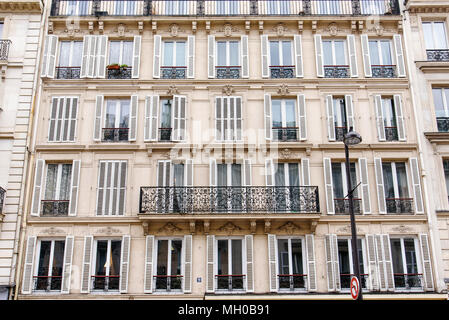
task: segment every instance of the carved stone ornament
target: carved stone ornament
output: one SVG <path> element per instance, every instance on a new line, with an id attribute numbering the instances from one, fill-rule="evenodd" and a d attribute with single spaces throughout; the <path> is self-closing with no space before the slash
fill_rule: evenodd
<path id="1" fill-rule="evenodd" d="M 282 36 L 284 35 L 287 30 L 288 32 L 288 30 L 284 23 L 279 23 L 273 28 L 273 32 L 274 30 L 278 36 Z"/>
<path id="2" fill-rule="evenodd" d="M 173 85 L 169 86 L 169 88 L 167 92 L 168 95 L 172 95 L 179 94 L 179 91 L 177 87 Z"/>
<path id="3" fill-rule="evenodd" d="M 207 234 L 210 232 L 210 222 L 208 221 L 204 221 L 203 223 L 204 233 Z"/>
<path id="4" fill-rule="evenodd" d="M 289 90 L 288 86 L 285 84 L 281 84 L 278 89 L 277 93 L 280 95 L 284 96 L 290 93 Z"/>
<path id="5" fill-rule="evenodd" d="M 49 227 L 51 228 L 47 228 L 39 232 L 42 234 L 54 235 L 57 234 L 65 234 L 66 232 L 62 229 L 61 229 L 54 227 Z"/>
<path id="6" fill-rule="evenodd" d="M 399 225 L 401 226 L 398 226 L 394 228 L 392 228 L 392 232 L 393 231 L 401 233 L 413 233 L 414 231 L 414 229 L 408 226 L 403 225 Z"/>
<path id="7" fill-rule="evenodd" d="M 223 231 L 227 233 L 228 235 L 232 234 L 236 231 L 239 231 L 243 229 L 239 227 L 238 226 L 231 222 L 228 222 L 219 228 L 218 229 L 219 231 Z"/>
<path id="8" fill-rule="evenodd" d="M 172 37 L 177 37 L 180 30 L 179 25 L 175 23 L 169 26 L 169 31 Z"/>
<path id="9" fill-rule="evenodd" d="M 351 229 L 350 225 L 346 225 L 346 226 L 340 228 L 335 231 L 339 234 L 349 234 L 351 233 Z M 357 234 L 363 233 L 361 229 L 357 227 L 356 230 Z"/>
<path id="10" fill-rule="evenodd" d="M 195 221 L 190 221 L 189 224 L 189 232 L 192 234 L 194 234 L 196 229 L 196 225 Z"/>
<path id="11" fill-rule="evenodd" d="M 287 233 L 291 235 L 292 234 L 296 231 L 300 230 L 300 227 L 293 223 L 294 222 L 288 221 L 287 222 L 278 228 L 277 229 L 277 230 L 286 232 Z"/>
<path id="12" fill-rule="evenodd" d="M 161 233 L 173 234 L 174 232 L 178 232 L 182 231 L 182 229 L 178 227 L 173 223 L 171 222 L 167 222 L 164 226 L 159 229 L 158 232 Z"/>
<path id="13" fill-rule="evenodd" d="M 327 30 L 332 36 L 336 36 L 339 30 L 337 24 L 334 22 L 333 22 L 329 24 Z"/>
<path id="14" fill-rule="evenodd" d="M 240 30 L 232 25 L 231 23 L 225 23 L 223 26 L 215 31 L 216 35 L 218 33 L 223 33 L 225 37 L 230 37 L 234 34 L 239 32 Z"/>
<path id="15" fill-rule="evenodd" d="M 257 225 L 256 221 L 250 221 L 250 230 L 252 234 L 255 234 L 256 232 Z"/>
<path id="16" fill-rule="evenodd" d="M 121 233 L 121 230 L 120 230 L 109 226 L 104 228 L 98 229 L 97 229 L 95 233 L 103 234 L 107 235 L 118 234 L 116 233 Z"/>
<path id="17" fill-rule="evenodd" d="M 121 23 L 119 23 L 117 27 L 117 32 L 120 37 L 123 37 L 124 36 L 126 31 L 126 27 L 125 24 Z"/>
<path id="18" fill-rule="evenodd" d="M 266 233 L 270 233 L 271 231 L 271 222 L 269 221 L 265 221 L 264 226 L 264 232 Z"/>
<path id="19" fill-rule="evenodd" d="M 75 34 L 79 32 L 80 31 L 79 27 L 79 23 L 77 26 L 76 24 L 72 22 L 73 23 L 67 23 L 66 25 L 66 29 L 64 30 L 67 35 L 72 38 L 76 35 Z"/>
<path id="20" fill-rule="evenodd" d="M 235 90 L 233 89 L 232 85 L 228 85 L 230 84 L 226 85 L 225 85 L 222 90 L 223 94 L 225 94 L 229 96 L 233 94 Z"/>
<path id="21" fill-rule="evenodd" d="M 292 151 L 287 148 L 280 150 L 280 157 L 283 159 L 290 159 L 292 156 Z"/>

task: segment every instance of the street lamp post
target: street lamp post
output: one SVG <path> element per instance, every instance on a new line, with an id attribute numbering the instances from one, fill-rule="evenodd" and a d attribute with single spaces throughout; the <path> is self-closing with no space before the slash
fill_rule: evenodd
<path id="1" fill-rule="evenodd" d="M 352 251 L 353 269 L 359 283 L 359 294 L 357 300 L 363 300 L 362 291 L 362 284 L 361 280 L 358 253 L 358 249 L 356 228 L 354 212 L 353 203 L 353 191 L 351 182 L 350 171 L 349 150 L 349 146 L 359 144 L 362 140 L 361 136 L 357 132 L 353 131 L 353 128 L 351 127 L 348 133 L 345 134 L 343 142 L 344 142 L 345 148 L 346 174 L 348 188 L 348 192 L 349 208 L 351 228 L 352 240 Z"/>

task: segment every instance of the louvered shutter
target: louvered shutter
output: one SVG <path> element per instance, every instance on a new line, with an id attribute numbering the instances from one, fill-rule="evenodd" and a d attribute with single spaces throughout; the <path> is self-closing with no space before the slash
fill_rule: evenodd
<path id="1" fill-rule="evenodd" d="M 192 79 L 195 77 L 195 36 L 188 36 L 187 41 L 187 78 Z"/>
<path id="2" fill-rule="evenodd" d="M 145 116 L 144 139 L 146 141 L 157 141 L 158 137 L 158 116 L 159 96 L 156 95 L 146 96 L 145 103 Z"/>
<path id="3" fill-rule="evenodd" d="M 41 77 L 54 78 L 55 73 L 56 61 L 56 55 L 58 47 L 58 36 L 52 35 L 45 35 L 44 51 L 42 61 Z"/>
<path id="4" fill-rule="evenodd" d="M 106 192 L 105 178 L 107 174 L 105 170 L 109 169 L 108 163 L 104 161 L 100 161 L 99 164 L 98 184 L 97 193 L 96 214 L 99 215 L 103 215 L 104 213 L 103 201 L 104 195 Z"/>
<path id="5" fill-rule="evenodd" d="M 41 75 L 41 77 L 46 77 L 48 72 L 48 68 L 49 60 L 48 62 L 49 54 L 49 48 L 51 45 L 51 40 L 53 36 L 51 35 L 47 35 L 45 36 L 44 45 L 44 50 L 42 56 Z"/>
<path id="6" fill-rule="evenodd" d="M 354 115 L 353 100 L 351 95 L 345 95 L 346 116 L 347 118 L 348 128 L 350 128 L 352 127 L 355 132 Z"/>
<path id="7" fill-rule="evenodd" d="M 377 261 L 376 256 L 376 249 L 375 236 L 372 234 L 367 234 L 366 237 L 367 254 L 368 266 L 369 277 L 368 284 L 368 289 L 375 291 L 379 290 Z"/>
<path id="8" fill-rule="evenodd" d="M 33 277 L 34 267 L 33 269 L 34 262 L 34 258 L 36 243 L 36 236 L 29 236 L 27 239 L 25 258 L 24 265 L 23 277 L 22 286 L 22 294 L 31 294 L 33 285 Z"/>
<path id="9" fill-rule="evenodd" d="M 142 37 L 140 36 L 134 36 L 133 45 L 133 57 L 132 74 L 132 78 L 139 78 L 140 72 L 140 65 L 141 45 L 141 41 Z"/>
<path id="10" fill-rule="evenodd" d="M 387 281 L 385 271 L 385 266 L 382 241 L 382 238 L 380 234 L 376 234 L 375 237 L 376 248 L 377 256 L 378 269 L 379 273 L 378 275 L 379 277 L 379 281 L 380 291 L 387 291 Z"/>
<path id="11" fill-rule="evenodd" d="M 266 140 L 272 140 L 272 123 L 271 104 L 271 98 L 270 94 L 264 94 L 264 116 L 265 122 L 264 120 L 265 128 L 265 136 Z"/>
<path id="12" fill-rule="evenodd" d="M 253 249 L 253 236 L 251 235 L 245 235 L 246 253 L 246 292 L 254 292 L 254 278 Z"/>
<path id="13" fill-rule="evenodd" d="M 152 293 L 153 289 L 153 260 L 154 240 L 154 236 L 150 235 L 147 235 L 146 238 L 145 259 L 144 285 L 144 293 Z"/>
<path id="14" fill-rule="evenodd" d="M 369 191 L 368 173 L 367 164 L 367 159 L 365 158 L 359 158 L 358 163 L 359 161 L 360 178 L 361 186 L 360 184 L 361 190 L 362 200 L 363 210 L 363 214 L 370 214 L 371 212 L 370 198 Z"/>
<path id="15" fill-rule="evenodd" d="M 210 186 L 212 186 L 212 187 L 217 185 L 217 170 L 216 159 L 212 158 L 210 158 Z"/>
<path id="16" fill-rule="evenodd" d="M 153 59 L 154 57 L 153 64 L 153 78 L 160 78 L 161 57 L 161 48 L 162 44 L 161 37 L 160 35 L 155 35 L 154 38 L 154 52 Z"/>
<path id="17" fill-rule="evenodd" d="M 307 267 L 307 271 L 308 291 L 311 292 L 316 292 L 317 290 L 316 267 L 315 252 L 314 245 L 314 238 L 313 234 L 306 234 L 305 238 L 306 242 Z"/>
<path id="18" fill-rule="evenodd" d="M 86 78 L 87 76 L 89 64 L 89 52 L 90 52 L 89 48 L 90 42 L 90 37 L 92 36 L 84 36 L 83 41 L 82 57 L 80 71 L 80 78 Z"/>
<path id="19" fill-rule="evenodd" d="M 186 293 L 191 293 L 192 291 L 192 235 L 185 235 L 184 238 L 184 247 L 185 245 L 184 254 L 184 283 L 183 292 Z"/>
<path id="20" fill-rule="evenodd" d="M 94 141 L 101 141 L 102 123 L 102 115 L 104 100 L 104 96 L 102 95 L 97 95 L 96 98 L 95 112 L 94 123 Z"/>
<path id="21" fill-rule="evenodd" d="M 302 181 L 302 185 L 305 186 L 310 186 L 311 184 L 310 176 L 309 159 L 307 158 L 302 158 L 301 161 L 301 165 Z"/>
<path id="22" fill-rule="evenodd" d="M 269 45 L 268 36 L 266 35 L 261 35 L 261 62 L 262 78 L 268 78 L 269 76 L 269 62 L 270 64 L 269 57 Z"/>
<path id="23" fill-rule="evenodd" d="M 347 35 L 347 40 L 349 56 L 349 61 L 351 77 L 358 77 L 357 57 L 357 54 L 355 40 L 355 36 L 353 35 Z"/>
<path id="24" fill-rule="evenodd" d="M 276 241 L 276 235 L 272 234 L 268 234 L 268 256 L 269 270 L 270 292 L 277 292 L 278 290 L 278 281 L 277 276 L 278 272 L 277 263 L 277 253 L 276 246 L 277 248 Z"/>
<path id="25" fill-rule="evenodd" d="M 298 112 L 299 136 L 301 141 L 307 140 L 307 129 L 306 112 L 305 95 L 303 94 L 298 94 L 297 96 Z"/>
<path id="26" fill-rule="evenodd" d="M 394 105 L 395 109 L 397 126 L 398 136 L 399 141 L 406 141 L 405 126 L 403 112 L 402 104 L 402 100 L 400 95 L 394 95 Z"/>
<path id="27" fill-rule="evenodd" d="M 128 235 L 123 235 L 122 240 L 121 252 L 120 269 L 120 278 L 119 289 L 120 293 L 127 293 L 128 291 L 128 278 L 129 270 L 130 248 L 130 236 Z"/>
<path id="28" fill-rule="evenodd" d="M 423 270 L 424 288 L 425 291 L 434 291 L 433 279 L 431 263 L 431 259 L 429 243 L 427 234 L 420 234 L 419 237 L 420 240 L 421 254 L 423 266 Z"/>
<path id="29" fill-rule="evenodd" d="M 337 237 L 335 234 L 331 235 L 332 249 L 332 257 L 333 263 L 335 282 L 335 289 L 338 293 L 341 289 L 341 285 L 340 274 L 339 263 L 338 246 Z"/>
<path id="30" fill-rule="evenodd" d="M 52 102 L 50 114 L 49 124 L 48 141 L 51 142 L 57 141 L 56 138 L 56 130 L 58 114 L 58 108 L 60 105 L 61 101 L 65 100 L 63 99 L 65 98 L 53 97 Z"/>
<path id="31" fill-rule="evenodd" d="M 74 98 L 67 98 L 66 101 L 66 113 L 68 116 L 66 122 L 67 120 L 67 125 L 65 129 L 68 135 L 68 137 L 64 136 L 64 140 L 67 141 L 75 141 L 76 126 L 77 122 L 78 102 L 79 99 L 76 97 L 72 97 Z M 71 108 L 69 108 L 69 104 L 71 100 Z"/>
<path id="32" fill-rule="evenodd" d="M 126 192 L 126 188 L 127 166 L 127 161 L 119 161 L 116 166 L 120 165 L 118 178 L 116 176 L 116 180 L 118 184 L 118 187 L 116 191 L 118 200 L 118 204 L 116 210 L 113 214 L 124 215 L 125 213 Z"/>
<path id="33" fill-rule="evenodd" d="M 372 77 L 372 72 L 370 56 L 369 44 L 368 37 L 366 34 L 362 34 L 361 37 L 361 43 L 363 60 L 364 70 L 365 77 Z"/>
<path id="34" fill-rule="evenodd" d="M 129 136 L 128 140 L 131 141 L 136 141 L 137 128 L 137 124 L 138 104 L 138 96 L 136 95 L 132 95 L 131 98 L 130 115 L 129 128 Z"/>
<path id="35" fill-rule="evenodd" d="M 405 77 L 406 75 L 404 57 L 404 55 L 402 47 L 402 39 L 401 35 L 397 34 L 393 36 L 393 41 L 396 59 L 397 69 L 397 73 L 398 77 Z"/>
<path id="36" fill-rule="evenodd" d="M 375 170 L 376 179 L 377 193 L 378 201 L 379 213 L 382 214 L 386 214 L 386 204 L 384 186 L 383 175 L 382 162 L 381 158 L 374 158 Z"/>
<path id="37" fill-rule="evenodd" d="M 215 290 L 215 240 L 215 236 L 213 235 L 207 235 L 207 255 L 206 259 L 207 263 L 206 270 L 206 292 L 214 292 Z"/>
<path id="38" fill-rule="evenodd" d="M 385 129 L 384 118 L 382 104 L 382 99 L 380 95 L 375 95 L 374 97 L 376 113 L 376 117 L 378 136 L 378 140 L 380 141 L 384 141 L 386 140 Z"/>
<path id="39" fill-rule="evenodd" d="M 252 185 L 251 180 L 252 182 L 251 162 L 251 160 L 249 159 L 244 159 L 244 167 L 243 165 L 244 173 L 244 177 L 243 182 L 244 180 L 244 186 L 250 186 Z"/>
<path id="40" fill-rule="evenodd" d="M 61 293 L 66 294 L 70 293 L 71 276 L 72 266 L 73 249 L 74 245 L 74 237 L 72 236 L 66 236 L 65 242 L 64 255 L 64 260 L 61 285 Z"/>
<path id="41" fill-rule="evenodd" d="M 303 71 L 303 65 L 302 50 L 302 46 L 301 35 L 294 35 L 294 45 L 295 63 L 296 77 L 302 77 L 304 76 Z"/>
<path id="42" fill-rule="evenodd" d="M 314 34 L 315 51 L 316 57 L 316 67 L 317 77 L 324 77 L 324 65 L 323 52 L 322 39 L 321 35 L 316 34 L 315 36 Z"/>
<path id="43" fill-rule="evenodd" d="M 336 285 L 334 268 L 333 255 L 333 243 L 332 239 L 334 235 L 328 234 L 326 235 L 325 236 L 325 245 L 326 261 L 327 283 L 329 292 L 332 292 L 336 290 Z"/>
<path id="44" fill-rule="evenodd" d="M 85 236 L 84 241 L 84 248 L 83 263 L 82 267 L 81 284 L 81 288 L 80 292 L 83 293 L 89 293 L 91 284 L 91 261 L 92 257 L 93 241 L 93 236 Z"/>
<path id="45" fill-rule="evenodd" d="M 334 119 L 333 100 L 333 96 L 331 95 L 327 95 L 326 98 L 326 106 L 327 118 L 328 136 L 328 140 L 331 141 L 335 141 L 335 124 Z"/>
<path id="46" fill-rule="evenodd" d="M 96 73 L 96 77 L 101 78 L 105 78 L 106 76 L 106 67 L 108 40 L 108 36 L 104 35 L 99 35 L 101 36 L 97 36 L 97 47 L 96 62 L 96 66 L 97 70 Z"/>
<path id="47" fill-rule="evenodd" d="M 226 97 L 216 97 L 215 102 L 215 131 L 215 140 L 220 141 L 224 140 L 224 136 L 225 132 L 223 114 L 223 101 Z"/>
<path id="48" fill-rule="evenodd" d="M 414 199 L 416 211 L 417 214 L 422 214 L 424 213 L 423 202 L 420 179 L 420 172 L 417 158 L 410 158 L 410 165 L 412 181 L 413 188 L 414 194 Z"/>
<path id="49" fill-rule="evenodd" d="M 182 96 L 174 95 L 173 100 L 174 98 L 174 108 L 172 113 L 173 121 L 172 119 L 173 127 L 173 141 L 180 141 L 185 140 L 186 130 L 186 108 L 187 110 L 186 101 L 186 96 Z"/>
<path id="50" fill-rule="evenodd" d="M 240 97 L 234 97 L 236 109 L 235 110 L 235 126 L 234 137 L 237 141 L 241 141 L 242 139 L 242 98 Z"/>
<path id="51" fill-rule="evenodd" d="M 274 186 L 274 175 L 273 160 L 271 159 L 266 159 L 265 162 L 265 168 L 266 182 L 266 186 Z"/>
<path id="52" fill-rule="evenodd" d="M 388 235 L 387 234 L 383 234 L 381 235 L 382 241 L 383 253 L 384 257 L 385 273 L 385 277 L 387 285 L 387 290 L 390 291 L 394 291 L 395 287 L 394 282 L 393 270 L 393 266 L 390 247 L 390 240 Z"/>
<path id="53" fill-rule="evenodd" d="M 323 158 L 324 177 L 326 194 L 327 214 L 335 214 L 334 205 L 333 187 L 331 162 L 330 158 Z"/>
<path id="54" fill-rule="evenodd" d="M 249 53 L 248 36 L 246 35 L 242 35 L 241 38 L 241 56 L 242 74 L 242 78 L 249 78 Z"/>
<path id="55" fill-rule="evenodd" d="M 37 159 L 36 162 L 36 166 L 34 182 L 34 190 L 31 209 L 31 215 L 34 216 L 38 216 L 40 212 L 42 191 L 44 184 L 45 161 L 41 159 Z"/>
<path id="56" fill-rule="evenodd" d="M 81 164 L 81 160 L 73 160 L 72 165 L 71 187 L 70 196 L 70 202 L 69 216 L 76 216 L 77 212 L 77 206 L 79 189 L 80 173 Z"/>
<path id="57" fill-rule="evenodd" d="M 215 59 L 216 53 L 215 40 L 215 36 L 209 35 L 208 36 L 207 40 L 208 42 L 208 78 L 215 78 Z"/>

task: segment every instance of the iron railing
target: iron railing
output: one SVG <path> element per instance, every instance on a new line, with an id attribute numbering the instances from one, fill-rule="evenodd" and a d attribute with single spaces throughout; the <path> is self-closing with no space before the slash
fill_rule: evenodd
<path id="1" fill-rule="evenodd" d="M 430 49 L 426 50 L 427 56 L 427 60 L 430 61 L 449 61 L 449 49 L 435 49 L 429 50 Z"/>
<path id="2" fill-rule="evenodd" d="M 56 67 L 56 79 L 79 79 L 80 77 L 80 71 L 81 67 Z"/>
<path id="3" fill-rule="evenodd" d="M 102 141 L 105 142 L 113 142 L 128 141 L 129 129 L 130 128 L 102 128 L 103 132 Z"/>
<path id="4" fill-rule="evenodd" d="M 153 278 L 154 283 L 154 287 L 156 290 L 167 291 L 181 291 L 182 289 L 183 277 L 182 275 L 154 275 Z"/>
<path id="5" fill-rule="evenodd" d="M 105 291 L 114 290 L 114 291 L 119 290 L 119 284 L 120 276 L 118 275 L 112 275 L 108 276 L 102 275 L 93 275 L 92 277 L 91 275 L 92 285 L 92 290 L 101 290 Z"/>
<path id="6" fill-rule="evenodd" d="M 4 61 L 8 60 L 9 50 L 10 46 L 12 42 L 13 41 L 9 40 L 0 39 L 0 61 Z"/>
<path id="7" fill-rule="evenodd" d="M 5 200 L 6 190 L 4 188 L 0 187 L 0 215 L 4 214 L 3 213 L 4 201 Z"/>
<path id="8" fill-rule="evenodd" d="M 394 65 L 373 65 L 371 66 L 372 72 L 372 77 L 375 78 L 395 78 L 397 77 L 396 70 L 396 66 Z"/>
<path id="9" fill-rule="evenodd" d="M 172 128 L 159 128 L 159 141 L 171 141 L 172 135 Z"/>
<path id="10" fill-rule="evenodd" d="M 325 78 L 349 78 L 350 76 L 350 70 L 349 66 L 345 65 L 325 65 L 324 68 L 324 74 Z"/>
<path id="11" fill-rule="evenodd" d="M 69 205 L 70 200 L 41 200 L 41 216 L 53 216 L 51 217 L 60 216 L 66 216 L 68 215 Z"/>
<path id="12" fill-rule="evenodd" d="M 241 67 L 239 66 L 216 66 L 216 78 L 219 79 L 237 79 L 241 78 Z"/>
<path id="13" fill-rule="evenodd" d="M 349 199 L 345 198 L 334 198 L 334 200 L 335 214 L 339 214 L 344 215 L 349 214 Z M 362 211 L 361 208 L 361 199 L 359 198 L 353 198 L 353 208 L 354 214 L 359 215 L 360 215 Z"/>
<path id="14" fill-rule="evenodd" d="M 34 281 L 33 290 L 38 291 L 46 291 L 57 290 L 61 290 L 62 278 L 62 276 L 33 276 Z"/>
<path id="15" fill-rule="evenodd" d="M 226 187 L 204 186 L 202 187 L 141 187 L 140 192 L 140 202 L 139 213 L 166 213 L 186 214 L 207 213 L 251 213 L 264 212 L 275 213 L 279 212 L 286 213 L 320 213 L 318 186 L 269 187 L 265 186 L 237 187 Z"/>
<path id="16" fill-rule="evenodd" d="M 336 141 L 344 141 L 344 137 L 348 130 L 347 126 L 335 126 L 335 137 Z"/>
<path id="17" fill-rule="evenodd" d="M 394 273 L 394 279 L 395 287 L 396 289 L 411 290 L 416 289 L 421 290 L 423 289 L 422 274 L 414 273 L 402 274 L 398 273 Z"/>
<path id="18" fill-rule="evenodd" d="M 449 132 L 449 117 L 437 117 L 436 120 L 437 120 L 437 124 L 438 132 Z"/>
<path id="19" fill-rule="evenodd" d="M 295 67 L 293 66 L 270 66 L 270 74 L 271 78 L 293 78 L 295 77 L 294 72 L 295 74 Z"/>
<path id="20" fill-rule="evenodd" d="M 385 199 L 386 203 L 387 213 L 394 214 L 411 214 L 414 212 L 413 207 L 413 199 L 411 198 L 387 198 Z"/>
<path id="21" fill-rule="evenodd" d="M 107 68 L 107 79 L 131 79 L 132 77 L 132 67 L 122 67 L 118 69 L 111 69 Z"/>
<path id="22" fill-rule="evenodd" d="M 272 128 L 273 132 L 273 139 L 279 141 L 298 141 L 299 133 L 299 128 L 297 127 L 274 127 Z"/>
<path id="23" fill-rule="evenodd" d="M 396 126 L 392 127 L 385 127 L 385 135 L 386 141 L 398 141 L 399 139 L 398 134 L 398 130 Z"/>
<path id="24" fill-rule="evenodd" d="M 216 290 L 220 290 L 233 291 L 237 290 L 240 291 L 245 290 L 245 279 L 246 275 L 239 274 L 237 275 L 215 275 L 216 285 Z"/>
<path id="25" fill-rule="evenodd" d="M 177 67 L 169 66 L 162 66 L 161 69 L 161 78 L 164 79 L 185 79 L 186 77 L 187 67 L 185 66 L 175 66 Z"/>
<path id="26" fill-rule="evenodd" d="M 351 278 L 355 275 L 353 274 L 340 274 L 340 278 L 341 288 L 344 289 L 348 289 L 350 288 L 350 284 Z M 367 274 L 360 274 L 360 284 L 362 288 L 366 289 L 367 287 L 367 283 L 369 275 Z"/>
<path id="27" fill-rule="evenodd" d="M 292 291 L 299 290 L 307 290 L 307 274 L 278 274 L 278 282 L 279 290 L 283 291 L 286 290 Z"/>

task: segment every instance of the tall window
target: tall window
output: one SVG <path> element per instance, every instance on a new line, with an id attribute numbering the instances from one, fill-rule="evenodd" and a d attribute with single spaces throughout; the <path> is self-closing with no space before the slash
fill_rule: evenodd
<path id="1" fill-rule="evenodd" d="M 396 65 L 394 65 L 393 53 L 392 49 L 392 45 L 390 40 L 380 39 L 382 40 L 369 40 L 369 47 L 372 75 L 374 77 L 388 78 L 397 77 Z"/>
<path id="2" fill-rule="evenodd" d="M 165 6 L 165 14 L 168 15 L 186 15 L 187 13 L 187 7 L 189 3 L 190 5 L 189 1 L 182 1 L 178 0 L 176 1 L 166 1 L 164 2 Z"/>
<path id="3" fill-rule="evenodd" d="M 352 245 L 352 239 L 338 239 L 338 252 L 339 266 L 341 289 L 350 289 L 350 281 L 355 272 L 353 268 Z M 364 244 L 361 239 L 357 239 L 358 256 L 359 264 L 359 269 L 361 277 L 361 287 L 366 289 L 366 278 L 367 274 L 364 267 L 364 256 L 363 254 Z"/>
<path id="4" fill-rule="evenodd" d="M 159 136 L 159 140 L 162 141 L 171 141 L 172 135 L 172 111 L 173 99 L 167 98 L 161 98 L 160 101 L 161 106 L 160 107 L 160 117 Z"/>
<path id="5" fill-rule="evenodd" d="M 54 290 L 61 291 L 63 266 L 65 245 L 65 240 L 40 240 L 38 246 L 37 255 L 38 259 L 37 274 L 34 278 L 34 290 L 42 290 L 49 291 Z"/>
<path id="6" fill-rule="evenodd" d="M 274 140 L 287 141 L 294 141 L 298 140 L 298 134 L 299 136 L 297 121 L 296 107 L 296 103 L 295 99 L 271 99 L 272 109 L 272 124 L 273 136 Z"/>
<path id="7" fill-rule="evenodd" d="M 217 290 L 224 290 L 228 291 L 237 290 L 244 290 L 245 276 L 243 273 L 243 263 L 244 259 L 243 254 L 244 252 L 242 239 L 217 239 L 217 262 L 216 285 Z"/>
<path id="8" fill-rule="evenodd" d="M 433 88 L 432 90 L 434 102 L 435 111 L 437 126 L 439 132 L 449 132 L 449 88 Z"/>
<path id="9" fill-rule="evenodd" d="M 412 213 L 413 211 L 412 205 L 413 199 L 410 198 L 408 185 L 406 163 L 404 162 L 382 162 L 385 199 L 388 213 Z"/>
<path id="10" fill-rule="evenodd" d="M 58 65 L 56 69 L 57 74 L 56 75 L 58 79 L 74 79 L 80 77 L 80 72 L 82 56 L 83 45 L 83 41 L 60 41 L 59 56 Z"/>
<path id="11" fill-rule="evenodd" d="M 340 77 L 349 77 L 349 65 L 347 59 L 347 49 L 345 40 L 327 40 L 322 40 L 323 50 L 323 57 L 324 63 L 325 77 L 331 77 L 329 78 Z"/>
<path id="12" fill-rule="evenodd" d="M 216 7 L 216 14 L 219 15 L 234 15 L 239 13 L 239 1 L 215 1 Z"/>
<path id="13" fill-rule="evenodd" d="M 393 98 L 386 98 L 382 97 L 382 109 L 383 119 L 385 131 L 385 137 L 387 141 L 398 141 L 399 139 L 398 133 L 397 114 L 396 106 Z"/>
<path id="14" fill-rule="evenodd" d="M 130 67 L 132 66 L 133 45 L 133 41 L 110 41 L 109 56 L 109 64 L 113 64 L 116 63 L 120 65 L 126 65 Z"/>
<path id="15" fill-rule="evenodd" d="M 220 164 L 217 164 L 217 182 L 216 207 L 218 211 L 224 210 L 224 212 L 241 211 L 242 207 L 243 197 L 241 188 L 242 184 L 242 165 L 238 163 L 224 163 Z"/>
<path id="16" fill-rule="evenodd" d="M 446 27 L 444 22 L 440 21 L 433 21 L 429 22 L 422 22 L 425 43 L 427 54 L 427 59 L 431 61 L 440 61 L 449 60 L 448 44 L 447 39 Z"/>
<path id="17" fill-rule="evenodd" d="M 216 140 L 221 141 L 237 141 L 242 140 L 242 103 L 241 97 L 223 97 L 216 97 Z"/>
<path id="18" fill-rule="evenodd" d="M 272 0 L 270 1 L 266 1 L 267 8 L 268 14 L 273 15 L 277 15 L 290 14 L 290 1 L 288 0 Z"/>
<path id="19" fill-rule="evenodd" d="M 182 239 L 161 239 L 157 241 L 157 248 L 156 275 L 154 276 L 155 286 L 156 290 L 167 291 L 178 290 L 182 290 L 182 272 L 181 268 L 182 254 Z"/>
<path id="20" fill-rule="evenodd" d="M 335 133 L 336 141 L 343 141 L 344 137 L 344 135 L 348 132 L 347 121 L 347 110 L 344 98 L 333 98 L 334 123 L 335 129 Z"/>
<path id="21" fill-rule="evenodd" d="M 299 163 L 274 163 L 274 180 L 276 188 L 274 188 L 273 193 L 275 210 L 284 212 L 287 211 L 299 212 L 301 210 L 300 195 L 300 174 Z"/>
<path id="22" fill-rule="evenodd" d="M 136 2 L 134 1 L 127 1 L 120 0 L 114 2 L 115 6 L 114 14 L 117 15 L 135 15 L 137 14 L 136 9 Z"/>
<path id="23" fill-rule="evenodd" d="M 44 199 L 42 202 L 42 216 L 63 216 L 68 214 L 71 186 L 72 164 L 55 164 L 49 163 L 47 166 Z"/>
<path id="24" fill-rule="evenodd" d="M 99 173 L 97 193 L 97 215 L 124 215 L 125 209 L 125 202 L 127 167 L 127 161 L 117 161 L 109 160 L 107 161 L 100 161 L 99 166 Z"/>
<path id="25" fill-rule="evenodd" d="M 294 73 L 295 67 L 293 61 L 293 48 L 292 41 L 288 40 L 273 40 L 269 42 L 270 46 L 270 68 L 271 78 L 294 78 Z"/>
<path id="26" fill-rule="evenodd" d="M 121 141 L 128 141 L 129 125 L 130 101 L 129 99 L 106 99 L 106 110 L 105 114 L 102 141 L 114 141 L 116 142 Z"/>
<path id="27" fill-rule="evenodd" d="M 102 290 L 106 291 L 119 289 L 121 249 L 121 240 L 97 240 L 95 243 L 95 265 L 94 274 L 92 277 L 93 283 L 92 290 Z"/>
<path id="28" fill-rule="evenodd" d="M 278 238 L 277 242 L 278 254 L 278 272 L 279 290 L 297 290 L 306 289 L 306 278 L 307 276 L 305 270 L 305 252 L 303 248 L 303 240 L 296 238 Z"/>
<path id="29" fill-rule="evenodd" d="M 394 282 L 396 289 L 411 290 L 422 290 L 423 286 L 422 281 L 422 275 L 418 261 L 418 257 L 417 250 L 418 246 L 417 239 L 411 238 L 391 238 L 390 241 L 393 266 Z"/>
<path id="30" fill-rule="evenodd" d="M 449 199 L 449 160 L 445 159 L 444 161 L 443 159 L 444 174 L 445 176 L 446 188 L 448 196 L 448 201 Z"/>
<path id="31" fill-rule="evenodd" d="M 221 41 L 216 41 L 216 50 L 217 54 L 216 67 L 216 78 L 241 78 L 240 52 L 240 42 L 237 40 L 225 41 L 219 40 Z M 231 1 L 222 1 L 227 3 Z"/>
<path id="32" fill-rule="evenodd" d="M 335 213 L 349 214 L 349 205 L 347 195 L 348 195 L 349 189 L 347 183 L 346 166 L 346 162 L 334 162 L 331 164 L 332 168 L 332 175 L 333 189 Z M 361 200 L 358 196 L 358 189 L 356 188 L 353 193 L 354 199 L 353 203 L 354 213 L 361 213 Z M 357 179 L 356 164 L 353 162 L 350 163 L 350 168 L 351 184 L 353 189 L 357 184 Z"/>
<path id="33" fill-rule="evenodd" d="M 186 78 L 187 62 L 186 52 L 187 46 L 186 41 L 163 41 L 162 52 L 162 64 L 161 68 L 162 78 Z"/>

